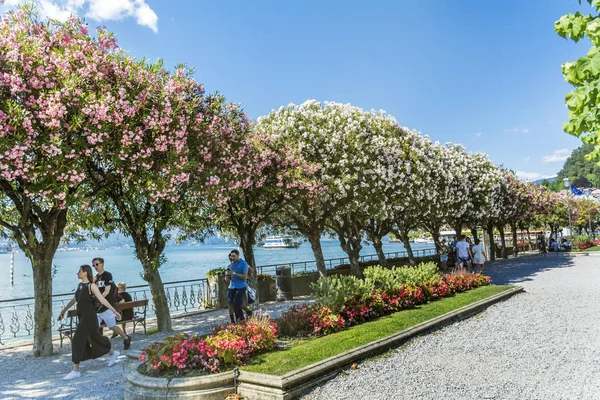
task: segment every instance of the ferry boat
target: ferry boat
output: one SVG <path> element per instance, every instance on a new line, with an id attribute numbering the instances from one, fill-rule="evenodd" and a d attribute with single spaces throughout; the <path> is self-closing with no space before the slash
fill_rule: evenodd
<path id="1" fill-rule="evenodd" d="M 426 237 L 419 237 L 421 238 L 416 238 L 414 239 L 414 243 L 422 243 L 433 244 L 435 243 L 433 239 L 434 238 L 429 237 L 425 238 Z"/>
<path id="2" fill-rule="evenodd" d="M 266 238 L 264 243 L 263 248 L 268 249 L 297 248 L 300 244 L 300 242 L 294 241 L 292 237 L 276 236 L 271 236 Z"/>

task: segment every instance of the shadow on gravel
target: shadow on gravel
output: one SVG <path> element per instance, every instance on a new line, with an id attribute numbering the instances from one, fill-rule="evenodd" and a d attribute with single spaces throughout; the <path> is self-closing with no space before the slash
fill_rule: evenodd
<path id="1" fill-rule="evenodd" d="M 494 284 L 501 285 L 508 285 L 531 280 L 533 276 L 540 272 L 549 270 L 555 268 L 562 268 L 574 266 L 573 258 L 564 254 L 558 253 L 549 253 L 545 256 L 537 255 L 527 255 L 516 258 L 503 259 L 488 263 L 485 267 L 484 274 L 490 276 Z"/>

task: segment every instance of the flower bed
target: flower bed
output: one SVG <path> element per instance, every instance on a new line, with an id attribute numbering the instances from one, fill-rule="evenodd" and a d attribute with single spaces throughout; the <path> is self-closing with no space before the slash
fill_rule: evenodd
<path id="1" fill-rule="evenodd" d="M 321 336 L 340 331 L 354 325 L 369 321 L 389 314 L 442 298 L 474 288 L 487 285 L 491 282 L 491 278 L 478 274 L 468 274 L 468 273 L 440 275 L 434 263 L 428 263 L 416 268 L 406 267 L 389 270 L 378 267 L 372 267 L 365 270 L 365 280 L 359 280 L 353 277 L 330 277 L 320 280 L 313 287 L 318 301 L 311 305 L 295 306 L 276 320 L 279 334 L 283 336 L 295 337 L 306 336 Z"/>
<path id="2" fill-rule="evenodd" d="M 156 342 L 144 349 L 139 360 L 144 362 L 141 372 L 151 376 L 181 376 L 190 373 L 215 373 L 236 365 L 242 364 L 252 356 L 271 349 L 276 345 L 277 331 L 276 325 L 266 316 L 265 318 L 251 318 L 238 325 L 229 325 L 215 330 L 214 334 L 203 338 L 197 335 L 179 334 L 165 338 L 163 342 Z"/>
<path id="3" fill-rule="evenodd" d="M 600 240 L 595 240 L 597 241 L 591 241 L 580 243 L 579 242 L 578 248 L 579 250 L 583 250 L 596 246 L 600 246 Z"/>

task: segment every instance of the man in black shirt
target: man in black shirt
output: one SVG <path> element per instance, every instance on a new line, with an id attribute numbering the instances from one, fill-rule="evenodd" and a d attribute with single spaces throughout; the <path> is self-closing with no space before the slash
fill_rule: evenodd
<path id="1" fill-rule="evenodd" d="M 93 259 L 92 264 L 98 273 L 95 278 L 95 282 L 103 296 L 112 304 L 113 306 L 116 300 L 111 294 L 111 289 L 112 291 L 115 284 L 112 276 L 109 272 L 104 270 L 104 259 L 98 257 Z M 99 326 L 104 321 L 107 327 L 124 339 L 124 349 L 128 350 L 131 344 L 131 337 L 127 336 L 117 324 L 116 319 L 113 313 L 102 305 L 97 311 L 98 321 Z"/>

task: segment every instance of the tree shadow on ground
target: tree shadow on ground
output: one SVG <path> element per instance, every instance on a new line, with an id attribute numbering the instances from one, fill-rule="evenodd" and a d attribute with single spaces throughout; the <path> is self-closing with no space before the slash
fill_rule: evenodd
<path id="1" fill-rule="evenodd" d="M 545 256 L 539 255 L 524 255 L 517 258 L 502 259 L 486 263 L 483 274 L 492 277 L 492 283 L 498 285 L 510 285 L 532 280 L 532 277 L 536 275 L 540 272 L 556 268 L 563 268 L 575 266 L 573 257 L 562 253 L 549 253 Z"/>

